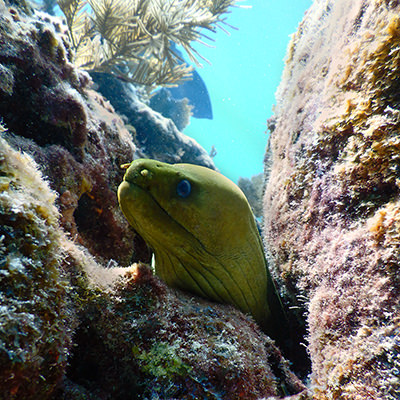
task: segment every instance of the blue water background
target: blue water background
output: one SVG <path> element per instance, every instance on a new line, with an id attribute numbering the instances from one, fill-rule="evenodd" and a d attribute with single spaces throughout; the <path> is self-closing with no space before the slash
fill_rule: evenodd
<path id="1" fill-rule="evenodd" d="M 239 30 L 229 29 L 229 36 L 220 29 L 215 36 L 214 48 L 208 48 L 199 44 L 196 47 L 202 55 L 212 62 L 211 66 L 205 63 L 198 71 L 208 88 L 212 103 L 214 120 L 192 118 L 189 126 L 185 129 L 184 133 L 194 138 L 209 152 L 214 145 L 218 153 L 214 159 L 218 169 L 225 175 L 236 182 L 240 176 L 247 177 L 263 172 L 263 160 L 268 137 L 266 130 L 267 119 L 273 115 L 273 106 L 275 102 L 275 92 L 278 86 L 284 66 L 284 59 L 291 34 L 295 32 L 306 11 L 311 6 L 312 0 L 248 0 L 237 4 L 252 5 L 251 9 L 232 8 L 233 12 L 228 17 L 227 21 Z"/>

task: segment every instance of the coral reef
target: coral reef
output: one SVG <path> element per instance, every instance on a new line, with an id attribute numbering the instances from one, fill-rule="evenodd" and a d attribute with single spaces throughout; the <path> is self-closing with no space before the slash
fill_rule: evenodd
<path id="1" fill-rule="evenodd" d="M 289 290 L 289 295 L 302 312 L 308 309 L 309 347 L 312 364 L 312 382 L 315 399 L 398 399 L 400 395 L 399 367 L 400 325 L 400 245 L 399 94 L 398 90 L 399 60 L 400 4 L 396 1 L 342 1 L 316 0 L 292 39 L 281 84 L 277 93 L 277 102 L 266 164 L 271 165 L 264 199 L 265 221 L 264 235 L 267 248 Z"/>
<path id="2" fill-rule="evenodd" d="M 263 201 L 264 181 L 264 177 L 262 173 L 253 176 L 249 178 L 240 177 L 237 184 L 244 193 L 249 203 L 256 218 L 262 218 L 263 210 Z"/>
<path id="3" fill-rule="evenodd" d="M 54 390 L 64 372 L 71 343 L 72 324 L 65 298 L 67 286 L 59 268 L 62 262 L 62 254 L 59 247 L 60 231 L 58 225 L 58 212 L 54 204 L 55 195 L 41 177 L 34 162 L 30 158 L 11 149 L 4 139 L 0 138 L 0 323 L 0 399 L 47 399 Z"/>
<path id="4" fill-rule="evenodd" d="M 0 0 L 0 115 L 3 124 L 0 128 L 0 391 L 0 400 L 101 399 L 189 398 L 250 399 L 259 397 L 308 399 L 308 393 L 270 339 L 260 332 L 254 322 L 233 308 L 193 298 L 169 288 L 150 272 L 148 267 L 137 265 L 127 268 L 132 259 L 149 258 L 144 247 L 139 256 L 133 247 L 134 233 L 130 230 L 117 205 L 116 189 L 124 174 L 119 165 L 130 161 L 146 150 L 136 148 L 132 134 L 141 135 L 144 145 L 146 127 L 151 143 L 151 130 L 140 118 L 127 128 L 108 102 L 98 93 L 90 89 L 90 76 L 71 65 L 68 44 L 58 22 L 41 13 L 28 15 L 17 6 Z M 175 127 L 169 130 L 179 144 L 170 145 L 170 152 L 165 154 L 160 145 L 159 154 L 174 160 L 214 164 L 193 140 L 182 138 Z M 169 120 L 159 117 L 160 125 L 173 125 Z"/>
<path id="5" fill-rule="evenodd" d="M 123 399 L 130 398 L 195 399 L 258 399 L 262 397 L 276 398 L 288 394 L 298 393 L 297 398 L 306 398 L 307 390 L 289 370 L 288 366 L 271 340 L 261 334 L 254 323 L 250 323 L 241 313 L 229 306 L 216 305 L 205 300 L 195 299 L 181 292 L 173 291 L 157 278 L 147 266 L 137 265 L 118 283 L 115 291 L 97 297 L 76 335 L 76 347 L 67 376 L 76 383 L 102 398 Z"/>
<path id="6" fill-rule="evenodd" d="M 118 207 L 115 191 L 123 173 L 119 165 L 134 157 L 135 149 L 131 136 L 111 107 L 101 96 L 87 87 L 91 78 L 85 73 L 78 70 L 69 62 L 62 39 L 52 26 L 41 18 L 31 18 L 19 13 L 16 9 L 8 9 L 3 4 L 1 17 L 0 58 L 1 70 L 6 78 L 0 89 L 0 115 L 11 133 L 6 138 L 14 147 L 22 149 L 31 154 L 49 180 L 51 188 L 59 194 L 57 204 L 62 214 L 63 227 L 79 242 L 86 245 L 95 254 L 106 259 L 116 255 L 118 260 L 127 262 L 132 252 L 132 233 L 127 227 Z M 99 227 L 101 233 L 90 229 L 91 224 Z"/>
<path id="7" fill-rule="evenodd" d="M 177 100 L 173 98 L 169 90 L 164 88 L 161 88 L 151 97 L 149 105 L 154 110 L 158 112 L 163 115 L 163 116 L 172 120 L 179 131 L 183 131 L 186 126 L 189 125 L 192 108 L 189 104 L 189 100 L 185 98 Z"/>
<path id="8" fill-rule="evenodd" d="M 104 96 L 108 99 L 117 112 L 125 117 L 128 124 L 134 127 L 134 140 L 138 147 L 138 154 L 142 157 L 156 159 L 171 163 L 185 162 L 204 166 L 215 169 L 215 165 L 204 149 L 193 139 L 179 132 L 176 126 L 171 119 L 165 117 L 157 112 L 140 100 L 141 95 L 133 84 L 123 81 L 109 74 L 94 72 L 90 73 L 96 85 L 96 89 Z M 190 111 L 189 107 L 182 107 L 181 110 L 184 113 L 180 115 L 179 120 L 183 121 L 188 120 Z"/>
<path id="9" fill-rule="evenodd" d="M 15 151 L 0 137 L 0 171 L 1 175 L 0 212 L 0 302 L 0 399 L 110 399 L 181 398 L 256 399 L 266 395 L 276 399 L 285 393 L 298 394 L 298 398 L 306 398 L 307 392 L 271 340 L 261 333 L 255 324 L 232 307 L 213 304 L 170 289 L 156 277 L 148 267 L 138 264 L 130 268 L 102 268 L 84 249 L 67 239 L 58 222 L 59 214 L 54 204 L 56 196 L 43 179 L 34 161 L 28 156 Z"/>
<path id="10" fill-rule="evenodd" d="M 171 84 L 189 77 L 192 70 L 174 48 L 174 44 L 182 46 L 193 63 L 200 65 L 197 58 L 204 58 L 192 47 L 192 42 L 202 42 L 207 37 L 203 31 L 212 32 L 225 21 L 224 14 L 229 13 L 229 8 L 235 5 L 235 0 L 85 0 L 59 0 L 58 4 L 65 15 L 73 50 L 76 53 L 74 63 L 82 68 L 123 76 L 125 80 L 149 86 Z"/>
<path id="11" fill-rule="evenodd" d="M 261 333 L 255 324 L 238 311 L 229 306 L 217 305 L 170 289 L 156 277 L 148 267 L 141 265 L 134 266 L 128 270 L 121 268 L 103 268 L 84 250 L 66 238 L 58 223 L 59 214 L 54 204 L 56 196 L 48 187 L 31 158 L 14 150 L 1 138 L 0 145 L 1 188 L 0 203 L 1 237 L 0 260 L 1 271 L 0 288 L 1 303 L 0 370 L 1 399 L 76 399 L 80 398 L 101 399 L 182 398 L 256 399 L 263 396 L 280 397 L 287 393 L 299 395 L 295 398 L 307 398 L 307 390 L 290 370 L 289 366 L 271 340 Z"/>
<path id="12" fill-rule="evenodd" d="M 9 10 L 2 5 L 0 54 L 0 114 L 13 135 L 8 138 L 9 142 L 31 154 L 48 177 L 52 188 L 59 194 L 58 203 L 62 214 L 63 226 L 78 241 L 90 249 L 92 253 L 107 259 L 117 256 L 117 260 L 126 263 L 132 258 L 132 234 L 119 210 L 115 193 L 123 174 L 120 165 L 135 158 L 135 140 L 141 147 L 139 155 L 153 156 L 168 161 L 196 162 L 215 168 L 204 150 L 193 140 L 181 134 L 169 119 L 164 118 L 139 101 L 129 104 L 133 138 L 113 109 L 100 95 L 89 88 L 90 78 L 86 73 L 75 68 L 69 61 L 64 36 L 57 33 L 62 27 L 57 20 L 51 20 L 42 14 L 35 18 L 20 15 L 17 10 Z M 120 97 L 127 105 L 131 98 Z M 135 91 L 129 85 L 124 92 Z M 94 224 L 99 230 L 90 229 Z"/>

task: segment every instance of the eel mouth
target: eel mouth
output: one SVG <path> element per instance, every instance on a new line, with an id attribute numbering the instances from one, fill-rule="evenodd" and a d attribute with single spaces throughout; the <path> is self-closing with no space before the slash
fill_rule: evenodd
<path id="1" fill-rule="evenodd" d="M 224 265 L 212 254 L 207 249 L 203 243 L 184 226 L 173 218 L 147 190 L 141 186 L 128 180 L 123 180 L 118 189 L 118 198 L 121 209 L 129 222 L 133 227 L 157 253 L 157 249 L 161 251 L 169 260 L 170 256 L 167 254 L 173 253 L 176 260 L 191 278 L 191 282 L 196 288 L 195 292 L 203 298 L 210 298 L 221 303 L 225 303 L 236 304 L 235 298 L 230 293 L 229 288 L 226 284 L 212 268 L 198 260 L 195 262 L 197 252 L 205 254 L 210 258 L 214 259 L 213 264 L 219 264 L 220 268 L 224 268 Z M 193 244 L 197 244 L 198 251 L 190 251 L 186 250 L 187 254 L 183 257 L 175 252 L 151 231 L 151 226 L 136 215 L 144 210 L 135 209 L 135 202 L 139 208 L 141 204 L 148 204 L 153 211 L 154 217 L 160 219 L 174 227 L 174 231 L 178 230 L 181 237 L 185 236 Z M 220 289 L 216 289 L 213 280 L 218 281 L 225 290 L 225 295 L 220 295 Z M 177 286 L 186 291 L 188 286 L 181 284 Z M 194 259 L 188 266 L 185 258 Z M 202 270 L 207 271 L 208 274 L 201 273 Z M 250 308 L 244 312 L 251 312 Z M 191 267 L 192 263 L 196 268 Z M 233 280 L 238 287 L 240 286 Z M 170 261 L 171 265 L 174 261 Z"/>
<path id="2" fill-rule="evenodd" d="M 198 250 L 189 252 L 185 257 L 196 259 L 196 253 L 202 254 L 207 257 L 213 260 L 212 264 L 218 265 L 222 269 L 229 275 L 232 282 L 239 290 L 246 305 L 246 309 L 239 307 L 242 311 L 251 313 L 251 308 L 237 281 L 225 267 L 222 261 L 209 250 L 201 240 L 197 237 L 185 226 L 170 215 L 150 192 L 140 184 L 132 182 L 135 179 L 130 176 L 131 180 L 124 179 L 118 189 L 118 197 L 121 209 L 131 225 L 145 240 L 151 248 L 155 249 L 162 248 L 165 254 L 174 253 L 174 247 L 181 247 L 174 244 L 169 246 L 165 244 L 163 240 L 156 236 L 151 229 L 159 229 L 147 221 L 143 221 L 138 215 L 144 213 L 149 217 L 151 208 L 152 218 L 163 221 L 164 226 L 169 226 L 171 231 L 179 232 L 180 239 L 184 237 Z M 210 273 L 209 278 L 203 277 L 207 282 L 207 285 L 214 295 L 210 297 L 219 302 L 224 303 L 237 304 L 237 299 L 233 298 L 230 293 L 229 289 L 219 275 L 215 273 L 214 268 L 210 268 L 209 265 L 202 263 L 198 260 L 194 265 L 197 265 L 196 272 L 200 273 L 201 269 Z M 215 289 L 214 285 L 208 281 L 211 275 L 215 280 L 220 282 L 225 289 L 227 294 L 221 297 L 219 291 Z M 197 294 L 205 298 L 210 298 L 204 290 L 203 285 L 198 282 L 196 278 L 192 276 L 192 280 L 198 288 Z M 186 269 L 189 275 L 192 275 L 191 267 L 188 270 L 186 264 L 178 254 L 174 254 L 180 261 L 181 265 Z"/>
<path id="3" fill-rule="evenodd" d="M 144 238 L 148 236 L 153 236 L 149 230 L 154 229 L 158 230 L 155 225 L 151 224 L 150 221 L 162 221 L 165 227 L 173 224 L 176 230 L 177 226 L 187 234 L 193 235 L 164 209 L 160 203 L 145 186 L 137 183 L 132 178 L 128 180 L 125 178 L 119 186 L 118 191 L 118 200 L 122 211 L 128 221 L 138 232 Z"/>
<path id="4" fill-rule="evenodd" d="M 137 218 L 135 217 L 135 213 L 131 211 L 132 207 L 128 206 L 133 203 L 131 202 L 136 203 L 135 199 L 137 196 L 138 190 L 141 190 L 141 188 L 125 180 L 123 180 L 118 188 L 117 195 L 120 208 L 127 219 L 130 225 L 132 225 L 137 231 L 138 229 L 137 222 Z"/>

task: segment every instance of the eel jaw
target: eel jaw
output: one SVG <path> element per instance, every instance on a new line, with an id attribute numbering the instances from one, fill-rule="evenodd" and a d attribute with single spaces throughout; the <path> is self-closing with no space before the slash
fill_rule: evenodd
<path id="1" fill-rule="evenodd" d="M 130 205 L 135 197 L 136 191 L 140 188 L 124 179 L 118 187 L 117 195 L 119 204 L 122 211 L 125 217 L 128 221 L 130 225 L 137 229 L 136 224 L 136 218 L 134 218 L 134 214 L 131 209 Z"/>

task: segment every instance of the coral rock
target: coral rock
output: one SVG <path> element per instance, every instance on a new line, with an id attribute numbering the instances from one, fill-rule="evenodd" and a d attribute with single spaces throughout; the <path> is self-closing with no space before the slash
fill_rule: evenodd
<path id="1" fill-rule="evenodd" d="M 116 111 L 127 118 L 129 123 L 135 127 L 135 141 L 141 153 L 142 157 L 154 159 L 170 163 L 191 163 L 204 166 L 215 169 L 214 163 L 205 150 L 193 139 L 180 132 L 172 119 L 166 118 L 159 112 L 157 112 L 140 100 L 134 85 L 130 83 L 122 81 L 108 74 L 94 72 L 90 73 L 94 81 L 98 86 L 97 90 L 109 99 Z M 179 110 L 180 115 L 177 124 L 179 126 L 186 124 L 181 121 L 189 119 L 190 108 L 184 101 Z"/>
<path id="2" fill-rule="evenodd" d="M 133 160 L 136 148 L 129 133 L 110 105 L 99 94 L 88 88 L 90 76 L 75 68 L 68 60 L 68 44 L 62 34 L 57 32 L 61 28 L 43 15 L 29 17 L 14 10 L 14 14 L 4 6 L 0 21 L 0 76 L 4 76 L 0 85 L 0 114 L 4 123 L 12 134 L 7 135 L 7 139 L 13 146 L 31 154 L 49 180 L 51 186 L 59 195 L 58 205 L 62 214 L 63 228 L 80 243 L 90 249 L 91 253 L 104 259 L 116 257 L 118 261 L 127 263 L 131 259 L 133 234 L 127 226 L 119 209 L 115 193 L 123 174 L 120 165 Z M 11 16 L 15 14 L 19 16 L 17 20 Z M 96 230 L 90 229 L 94 225 L 98 226 Z"/>
<path id="3" fill-rule="evenodd" d="M 79 387 L 112 399 L 141 398 L 186 399 L 239 399 L 280 398 L 285 393 L 297 394 L 295 398 L 308 398 L 306 389 L 295 375 L 289 371 L 289 366 L 271 340 L 261 333 L 257 327 L 233 307 L 215 304 L 171 289 L 155 276 L 149 268 L 141 264 L 133 266 L 125 276 L 118 280 L 115 290 L 108 294 L 104 292 L 91 304 L 91 308 L 76 335 L 76 347 L 68 375 Z"/>
<path id="4" fill-rule="evenodd" d="M 257 325 L 231 306 L 215 304 L 171 289 L 154 275 L 150 268 L 139 264 L 128 268 L 103 268 L 86 250 L 67 238 L 58 223 L 60 216 L 55 206 L 56 194 L 48 188 L 31 157 L 12 149 L 4 140 L 0 138 L 0 170 L 1 174 L 0 213 L 0 324 L 0 399 L 14 400 L 35 399 L 135 399 L 158 398 L 172 399 L 201 398 L 236 399 L 281 398 L 286 394 L 292 394 L 292 399 L 309 399 L 307 389 L 290 370 L 289 365 L 271 340 L 259 331 Z"/>
<path id="5" fill-rule="evenodd" d="M 58 212 L 54 204 L 55 194 L 42 179 L 32 159 L 10 148 L 4 140 L 0 137 L 0 326 L 0 399 L 49 399 L 64 374 L 72 335 L 72 315 L 68 309 L 66 299 L 67 284 L 61 273 L 62 255 L 60 248 L 61 232 L 58 225 Z"/>
<path id="6" fill-rule="evenodd" d="M 312 382 L 315 399 L 398 399 L 400 395 L 399 367 L 400 321 L 400 282 L 399 278 L 400 244 L 399 94 L 398 87 L 400 53 L 399 48 L 400 6 L 398 1 L 339 1 L 317 0 L 307 13 L 291 43 L 285 68 L 277 95 L 277 103 L 266 163 L 271 166 L 264 199 L 265 225 L 264 233 L 268 250 L 293 298 L 305 298 L 308 307 L 309 347 L 312 364 Z"/>
<path id="7" fill-rule="evenodd" d="M 112 107 L 103 97 L 89 88 L 90 77 L 70 64 L 70 49 L 60 27 L 43 14 L 28 15 L 0 0 L 0 179 L 0 399 L 5 400 L 182 398 L 255 399 L 261 397 L 279 398 L 288 393 L 299 399 L 307 397 L 307 391 L 293 373 L 271 340 L 261 333 L 253 322 L 232 307 L 215 304 L 174 291 L 153 276 L 148 267 L 136 266 L 126 275 L 133 251 L 133 234 L 118 208 L 116 190 L 124 174 L 119 165 L 135 159 L 136 146 L 130 133 Z M 213 164 L 201 147 L 179 133 L 173 123 L 141 105 L 143 109 L 134 125 L 144 145 L 147 133 L 154 129 L 162 135 L 148 138 L 147 146 L 153 141 L 152 151 L 167 157 Z M 179 143 L 157 148 L 157 141 L 165 132 Z"/>

